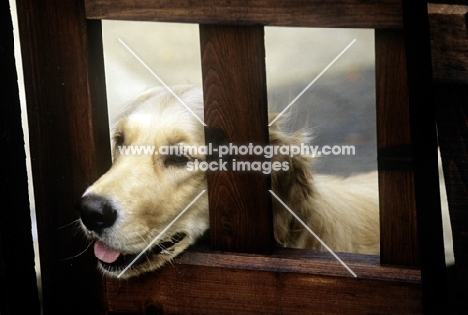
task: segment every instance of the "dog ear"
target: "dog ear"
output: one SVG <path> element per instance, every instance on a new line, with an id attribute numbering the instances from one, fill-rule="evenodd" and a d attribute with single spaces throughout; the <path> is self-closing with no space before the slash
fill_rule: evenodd
<path id="1" fill-rule="evenodd" d="M 308 217 L 310 214 L 304 203 L 310 201 L 314 193 L 313 180 L 313 175 L 310 166 L 312 159 L 310 156 L 305 156 L 300 154 L 292 156 L 288 155 L 283 155 L 278 153 L 271 158 L 271 162 L 279 162 L 283 165 L 288 165 L 287 170 L 281 170 L 272 172 L 271 176 L 272 182 L 272 189 L 281 199 L 285 203 L 302 219 L 307 222 Z M 286 247 L 297 240 L 302 228 L 299 222 L 273 197 L 273 216 L 276 242 Z M 308 144 L 308 135 L 303 131 L 298 131 L 292 134 L 287 134 L 281 130 L 281 121 L 278 121 L 271 126 L 269 131 L 270 137 L 270 146 L 285 146 L 289 147 L 296 146 L 300 148 L 302 144 Z"/>
<path id="2" fill-rule="evenodd" d="M 311 156 L 307 156 L 300 154 L 296 154 L 293 156 L 280 154 L 279 152 L 271 158 L 271 162 L 275 162 L 286 163 L 288 169 L 277 171 L 272 173 L 272 186 L 276 188 L 275 193 L 288 200 L 304 200 L 309 198 L 313 193 L 313 188 L 312 181 L 313 177 L 310 165 L 313 162 Z M 282 121 L 280 120 L 271 126 L 269 131 L 270 145 L 274 147 L 292 147 L 301 148 L 301 145 L 307 145 L 309 141 L 309 136 L 302 129 L 292 134 L 288 134 L 282 131 L 281 125 Z"/>

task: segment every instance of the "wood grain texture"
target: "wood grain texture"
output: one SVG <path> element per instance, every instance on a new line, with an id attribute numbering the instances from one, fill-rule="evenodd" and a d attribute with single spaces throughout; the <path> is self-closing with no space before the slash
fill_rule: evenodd
<path id="1" fill-rule="evenodd" d="M 31 155 L 40 248 L 44 307 L 44 314 L 100 314 L 102 309 L 102 280 L 95 267 L 96 261 L 90 252 L 78 256 L 88 245 L 85 239 L 77 236 L 75 220 L 79 217 L 73 206 L 88 185 L 110 167 L 110 150 L 103 66 L 100 21 L 93 21 L 86 25 L 83 2 L 78 0 L 45 0 L 32 2 L 19 0 L 17 4 L 20 36 L 24 68 L 24 76 L 29 123 Z"/>
<path id="2" fill-rule="evenodd" d="M 409 105 L 406 70 L 406 58 L 403 32 L 396 30 L 376 30 L 375 35 L 376 63 L 376 99 L 378 156 L 380 203 L 381 263 L 388 264 L 415 266 L 419 265 L 419 252 L 417 231 L 416 210 L 412 169 L 411 137 L 409 115 Z"/>
<path id="3" fill-rule="evenodd" d="M 420 314 L 422 308 L 418 271 L 409 271 L 405 268 L 402 274 L 398 268 L 390 268 L 380 274 L 379 279 L 387 278 L 383 282 L 365 276 L 365 269 L 377 276 L 379 271 L 386 269 L 374 264 L 376 260 L 371 257 L 361 258 L 349 255 L 343 256 L 351 268 L 355 269 L 359 275 L 356 279 L 348 275 L 317 275 L 317 270 L 325 271 L 328 267 L 337 271 L 341 266 L 327 253 L 287 250 L 267 257 L 247 254 L 204 253 L 198 249 L 195 253 L 187 252 L 172 266 L 168 266 L 152 275 L 119 283 L 108 279 L 109 307 L 110 314 L 214 314 L 218 315 L 231 314 L 386 314 Z M 405 273 L 407 278 L 401 277 Z"/>
<path id="4" fill-rule="evenodd" d="M 86 13 L 88 18 L 95 19 L 111 19 L 157 21 L 212 24 L 260 25 L 279 26 L 322 27 L 380 28 L 402 28 L 401 3 L 397 0 L 368 1 L 364 0 L 336 0 L 330 1 L 310 0 L 306 1 L 300 0 L 283 1 L 279 0 L 260 0 L 247 2 L 239 0 L 229 1 L 225 0 L 221 1 L 212 0 L 206 1 L 174 0 L 150 1 L 140 1 L 122 0 L 118 1 L 104 0 L 86 0 Z"/>
<path id="5" fill-rule="evenodd" d="M 432 61 L 434 79 L 438 82 L 445 83 L 464 84 L 468 84 L 468 6 L 458 5 L 451 5 L 429 4 L 428 7 L 431 35 Z"/>
<path id="6" fill-rule="evenodd" d="M 205 266 L 268 271 L 275 272 L 294 272 L 308 274 L 318 274 L 326 276 L 334 276 L 347 277 L 351 275 L 348 270 L 335 259 L 329 252 L 323 251 L 316 251 L 300 249 L 280 248 L 275 248 L 272 254 L 268 255 L 262 255 L 235 253 L 225 253 L 214 251 L 210 251 L 206 244 L 198 244 L 193 248 L 189 249 L 186 254 L 178 258 L 177 264 L 181 264 Z M 375 280 L 411 282 L 420 283 L 420 270 L 416 268 L 404 268 L 400 266 L 382 265 L 381 266 L 379 256 L 354 254 L 350 253 L 336 253 L 356 274 L 358 278 L 373 279 Z"/>
<path id="7" fill-rule="evenodd" d="M 250 144 L 265 146 L 268 142 L 268 118 L 263 27 L 241 27 L 200 25 L 200 34 L 202 61 L 202 66 L 206 129 L 205 138 L 207 145 L 211 144 L 215 147 L 232 144 L 239 147 Z M 266 159 L 262 156 L 247 156 L 239 154 L 222 159 L 227 163 L 228 171 L 207 172 L 209 200 L 210 204 L 210 231 L 213 248 L 218 250 L 266 253 L 271 250 L 273 237 L 272 227 L 271 198 L 268 192 L 270 188 L 270 176 L 260 171 L 237 171 L 229 166 L 234 162 L 244 161 L 249 163 L 257 161 L 263 163 Z M 219 161 L 218 156 L 207 156 L 208 161 Z"/>

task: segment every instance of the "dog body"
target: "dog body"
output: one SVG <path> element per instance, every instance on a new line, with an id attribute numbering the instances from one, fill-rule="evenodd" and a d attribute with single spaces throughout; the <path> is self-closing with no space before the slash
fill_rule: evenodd
<path id="1" fill-rule="evenodd" d="M 203 127 L 193 114 L 203 118 L 203 101 L 201 89 L 191 86 L 177 86 L 173 90 L 190 109 L 192 113 L 165 88 L 154 88 L 140 95 L 119 118 L 116 124 L 113 139 L 114 143 L 113 162 L 111 169 L 87 189 L 79 203 L 83 228 L 87 235 L 95 241 L 94 251 L 102 270 L 110 275 L 116 276 L 131 263 L 131 267 L 124 273 L 123 277 L 138 275 L 158 268 L 170 261 L 203 235 L 209 227 L 208 203 L 207 194 L 201 195 L 179 219 L 170 224 L 206 187 L 205 173 L 200 170 L 187 170 L 187 162 L 205 161 L 205 156 L 201 154 L 161 153 L 160 148 L 174 146 L 182 147 L 205 146 Z M 308 156 L 275 155 L 271 158 L 272 162 L 288 163 L 289 169 L 272 172 L 272 190 L 334 251 L 379 254 L 379 226 L 377 180 L 377 172 L 359 175 L 344 179 L 333 176 L 314 175 L 309 167 L 311 160 Z M 275 240 L 280 246 L 323 250 L 323 246 L 273 197 L 273 215 Z M 275 123 L 270 129 L 270 145 L 299 145 L 308 139 L 301 131 L 291 135 L 282 133 L 280 123 Z M 154 148 L 155 151 L 126 154 L 121 148 Z"/>

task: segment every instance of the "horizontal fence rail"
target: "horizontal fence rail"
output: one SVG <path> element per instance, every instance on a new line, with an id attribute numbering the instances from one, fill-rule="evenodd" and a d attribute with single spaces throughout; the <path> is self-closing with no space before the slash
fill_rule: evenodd
<path id="1" fill-rule="evenodd" d="M 281 26 L 345 28 L 402 28 L 402 12 L 401 1 L 395 0 L 370 1 L 364 0 L 333 0 L 327 1 L 311 0 L 307 1 L 295 0 L 284 1 L 278 0 L 249 1 L 247 5 L 245 1 L 218 1 L 214 0 L 202 1 L 179 0 L 165 1 L 143 1 L 121 0 L 117 1 L 105 0 L 86 0 L 86 14 L 89 19 L 105 19 L 174 22 L 212 24 L 258 25 Z"/>

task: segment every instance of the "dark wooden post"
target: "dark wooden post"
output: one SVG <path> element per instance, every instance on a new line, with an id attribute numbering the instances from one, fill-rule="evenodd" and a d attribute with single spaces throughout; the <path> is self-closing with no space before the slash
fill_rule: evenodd
<path id="1" fill-rule="evenodd" d="M 82 237 L 77 237 L 77 225 L 72 223 L 79 217 L 73 206 L 87 186 L 110 166 L 110 149 L 103 69 L 100 21 L 86 23 L 83 0 L 52 0 L 32 1 L 17 0 L 18 16 L 24 68 L 24 77 L 29 120 L 31 155 L 40 246 L 44 308 L 44 314 L 101 314 L 105 301 L 102 297 L 102 277 L 96 270 L 95 262 L 90 251 L 78 256 L 88 245 Z"/>
<path id="2" fill-rule="evenodd" d="M 439 144 L 445 179 L 447 196 L 453 235 L 453 249 L 455 257 L 456 281 L 457 286 L 455 291 L 451 294 L 451 298 L 459 301 L 458 313 L 463 314 L 468 308 L 468 169 L 468 38 L 465 34 L 468 34 L 468 6 L 442 5 L 429 5 L 432 48 L 432 57 L 435 83 L 435 99 L 437 111 L 437 126 Z"/>
<path id="3" fill-rule="evenodd" d="M 415 190 L 415 200 L 417 208 L 417 221 L 421 262 L 421 275 L 423 295 L 424 314 L 439 314 L 445 312 L 447 305 L 446 280 L 444 250 L 440 198 L 439 188 L 437 148 L 438 148 L 432 76 L 431 53 L 427 1 L 416 1 L 402 0 L 404 33 L 405 39 L 408 86 L 409 107 Z"/>
<path id="4" fill-rule="evenodd" d="M 376 100 L 379 180 L 380 204 L 380 225 L 381 241 L 380 256 L 382 264 L 389 264 L 411 266 L 418 266 L 420 261 L 417 231 L 416 207 L 414 195 L 414 184 L 412 164 L 411 139 L 409 115 L 409 103 L 406 70 L 406 59 L 404 39 L 404 34 L 402 30 L 375 30 L 376 70 Z"/>
<path id="5" fill-rule="evenodd" d="M 205 107 L 206 143 L 216 146 L 220 144 L 241 146 L 250 144 L 263 146 L 268 143 L 268 117 L 266 87 L 264 36 L 263 27 L 220 26 L 200 25 L 200 33 L 204 97 Z M 271 200 L 268 191 L 270 184 L 270 176 L 258 171 L 236 171 L 232 170 L 211 172 L 207 174 L 210 205 L 210 225 L 212 247 L 218 250 L 260 253 L 269 253 L 272 247 L 272 218 L 270 206 Z M 248 157 L 239 155 L 224 159 L 230 168 L 233 162 L 244 161 L 251 162 L 255 160 L 262 162 L 266 160 L 261 156 Z"/>

